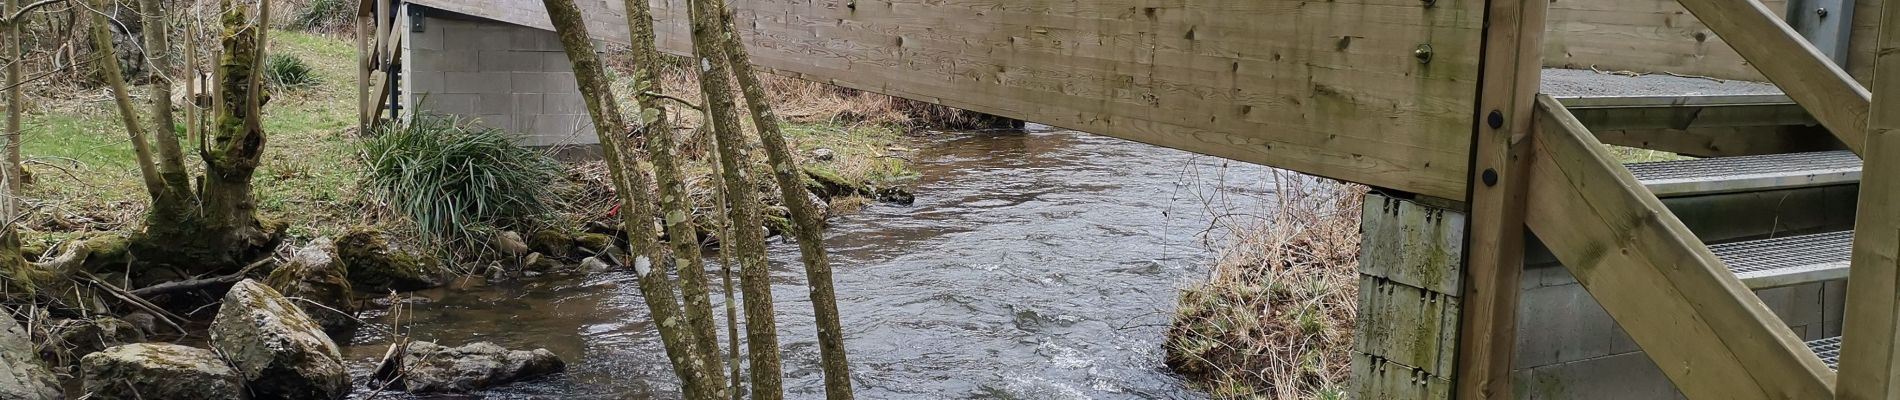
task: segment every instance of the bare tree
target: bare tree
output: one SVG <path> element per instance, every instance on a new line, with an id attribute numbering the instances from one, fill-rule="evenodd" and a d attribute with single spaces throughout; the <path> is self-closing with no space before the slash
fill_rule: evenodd
<path id="1" fill-rule="evenodd" d="M 627 143 L 638 142 L 632 135 L 640 134 L 620 116 L 620 107 L 613 96 L 580 11 L 571 0 L 542 0 L 569 58 L 598 136 L 611 178 L 621 202 L 623 224 L 629 235 L 629 245 L 641 289 L 676 374 L 682 380 L 687 397 L 697 399 L 723 399 L 726 395 L 722 374 L 715 359 L 708 359 L 706 355 L 716 353 L 699 349 L 700 343 L 691 327 L 685 326 L 673 283 L 667 278 L 665 263 L 651 219 L 655 208 L 639 149 L 627 149 Z M 656 121 L 658 112 L 644 109 L 639 113 L 644 121 L 651 114 Z M 644 132 L 648 135 L 670 135 L 672 132 Z M 623 155 L 622 150 L 633 150 Z"/>
<path id="2" fill-rule="evenodd" d="M 720 15 L 719 27 L 725 31 L 719 36 L 722 49 L 744 97 L 783 198 L 792 218 L 792 230 L 800 248 L 815 317 L 828 400 L 845 400 L 854 398 L 831 270 L 823 240 L 823 220 L 807 193 L 802 181 L 801 171 L 782 134 L 778 118 L 752 65 L 734 24 L 732 11 L 723 0 L 706 0 Z"/>
<path id="3" fill-rule="evenodd" d="M 689 11 L 693 45 L 700 70 L 700 83 L 715 139 L 721 175 L 728 193 L 734 237 L 727 238 L 722 251 L 735 251 L 740 268 L 740 283 L 745 311 L 748 355 L 751 363 L 750 381 L 753 400 L 782 399 L 782 369 L 771 290 L 770 273 L 766 255 L 760 202 L 749 172 L 752 158 L 737 119 L 736 105 L 731 94 L 730 71 L 723 54 L 719 11 L 717 4 L 701 0 L 693 0 Z"/>

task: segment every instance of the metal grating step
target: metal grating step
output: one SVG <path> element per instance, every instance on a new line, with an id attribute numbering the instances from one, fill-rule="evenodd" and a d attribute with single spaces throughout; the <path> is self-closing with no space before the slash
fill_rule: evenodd
<path id="1" fill-rule="evenodd" d="M 1762 289 L 1846 278 L 1849 268 L 1853 235 L 1851 231 L 1843 231 L 1711 245 L 1710 250 L 1716 255 L 1751 289 Z"/>
<path id="2" fill-rule="evenodd" d="M 1569 108 L 1618 107 L 1687 107 L 1721 105 L 1793 105 L 1792 101 L 1778 88 L 1771 83 L 1728 80 L 1718 80 L 1666 74 L 1623 74 L 1575 69 L 1545 68 L 1540 77 L 1540 91 L 1557 99 Z"/>
<path id="3" fill-rule="evenodd" d="M 1841 347 L 1841 337 L 1840 336 L 1828 338 L 1806 342 L 1807 346 L 1831 369 L 1838 369 L 1839 358 Z"/>
<path id="4" fill-rule="evenodd" d="M 1861 161 L 1857 155 L 1844 151 L 1832 151 L 1778 154 L 1636 163 L 1626 164 L 1630 171 L 1658 197 L 1670 197 L 1756 191 L 1854 183 L 1860 179 Z"/>

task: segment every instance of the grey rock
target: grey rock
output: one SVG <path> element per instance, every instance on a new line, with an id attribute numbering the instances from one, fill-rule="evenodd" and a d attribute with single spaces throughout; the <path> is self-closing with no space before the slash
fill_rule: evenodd
<path id="1" fill-rule="evenodd" d="M 473 391 L 502 384 L 560 372 L 565 369 L 565 362 L 546 349 L 538 349 L 531 351 L 509 350 L 489 342 L 477 342 L 458 347 L 445 347 L 432 342 L 413 342 L 408 345 L 401 360 L 400 372 L 392 386 L 411 392 L 446 392 L 453 393 Z"/>
<path id="2" fill-rule="evenodd" d="M 81 363 L 82 388 L 94 399 L 194 400 L 217 399 L 238 399 L 244 396 L 237 373 L 210 350 L 178 345 L 155 343 L 141 343 L 113 347 L 85 356 Z"/>
<path id="3" fill-rule="evenodd" d="M 357 307 L 352 286 L 341 263 L 335 261 L 335 247 L 328 239 L 319 239 L 295 252 L 284 265 L 271 272 L 266 281 L 269 286 L 285 296 L 303 300 L 295 303 L 333 338 L 347 338 L 361 322 L 354 317 Z"/>
<path id="4" fill-rule="evenodd" d="M 812 151 L 812 156 L 815 160 L 822 161 L 830 161 L 836 158 L 834 150 L 826 148 L 819 148 Z"/>
<path id="5" fill-rule="evenodd" d="M 284 399 L 340 399 L 350 391 L 349 377 L 338 348 L 318 324 L 286 298 L 266 285 L 248 279 L 238 283 L 226 294 L 211 328 L 211 346 L 226 357 L 253 394 L 261 398 Z"/>
<path id="6" fill-rule="evenodd" d="M 0 311 L 0 399 L 21 399 L 25 400 L 62 399 L 61 387 L 52 372 L 39 362 L 36 349 L 27 333 L 13 318 L 10 313 Z"/>

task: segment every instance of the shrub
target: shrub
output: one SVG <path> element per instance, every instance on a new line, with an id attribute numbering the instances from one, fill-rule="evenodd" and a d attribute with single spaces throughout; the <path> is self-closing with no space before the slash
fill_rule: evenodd
<path id="1" fill-rule="evenodd" d="M 1222 251 L 1207 281 L 1184 288 L 1165 343 L 1165 364 L 1217 398 L 1284 399 L 1343 398 L 1347 383 L 1357 299 L 1357 262 L 1360 244 L 1359 219 L 1365 187 L 1303 176 L 1275 178 L 1279 201 L 1259 219 L 1224 219 L 1221 227 L 1233 236 L 1231 246 Z"/>
<path id="2" fill-rule="evenodd" d="M 477 233 L 488 227 L 525 230 L 549 213 L 551 203 L 545 188 L 563 174 L 560 165 L 546 154 L 517 144 L 513 134 L 452 116 L 424 114 L 414 117 L 409 123 L 385 128 L 363 142 L 361 157 L 367 168 L 365 185 L 394 212 L 414 223 L 424 243 L 436 246 L 449 247 L 482 243 Z"/>
<path id="3" fill-rule="evenodd" d="M 316 76 L 314 69 L 307 63 L 294 55 L 284 54 L 270 54 L 266 60 L 265 73 L 266 82 L 276 91 L 287 91 L 315 86 L 321 82 L 320 78 Z"/>
<path id="4" fill-rule="evenodd" d="M 325 31 L 335 29 L 342 26 L 351 20 L 353 3 L 346 0 L 310 0 L 299 10 L 293 14 L 293 18 L 290 22 L 290 28 L 309 31 Z"/>

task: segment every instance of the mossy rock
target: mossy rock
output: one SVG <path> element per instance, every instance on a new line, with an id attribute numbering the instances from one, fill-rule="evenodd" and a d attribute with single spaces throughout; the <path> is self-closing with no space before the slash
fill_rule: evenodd
<path id="1" fill-rule="evenodd" d="M 228 360 L 255 398 L 325 400 L 342 398 L 350 392 L 350 378 L 338 348 L 318 324 L 287 298 L 272 288 L 248 279 L 237 283 L 225 295 L 210 330 L 211 347 Z"/>
<path id="2" fill-rule="evenodd" d="M 183 400 L 243 398 L 244 394 L 237 374 L 215 353 L 209 350 L 171 344 L 143 343 L 109 348 L 84 358 L 82 364 L 82 387 L 93 398 L 118 399 L 176 399 Z"/>
<path id="3" fill-rule="evenodd" d="M 383 230 L 371 227 L 359 227 L 352 229 L 335 242 L 337 258 L 343 265 L 348 279 L 355 289 L 375 292 L 394 291 L 410 291 L 437 287 L 446 283 L 448 272 L 438 260 L 412 248 L 407 247 Z"/>
<path id="4" fill-rule="evenodd" d="M 574 237 L 575 246 L 590 252 L 604 252 L 606 248 L 614 245 L 615 241 L 614 237 L 610 235 L 597 233 L 582 233 Z"/>
<path id="5" fill-rule="evenodd" d="M 333 259 L 334 248 L 328 239 L 320 239 L 301 249 L 284 265 L 272 270 L 265 283 L 285 296 L 303 299 L 309 303 L 299 302 L 298 306 L 315 321 L 334 339 L 347 339 L 360 323 L 353 315 L 357 309 L 352 285 L 340 264 Z"/>
<path id="6" fill-rule="evenodd" d="M 802 168 L 806 179 L 806 187 L 813 193 L 825 198 L 830 198 L 857 195 L 869 195 L 873 193 L 872 188 L 866 184 L 849 180 L 840 175 L 834 170 L 826 167 L 807 165 Z"/>
<path id="7" fill-rule="evenodd" d="M 574 249 L 578 242 L 575 236 L 564 231 L 553 229 L 543 229 L 533 233 L 529 240 L 528 246 L 530 251 L 540 253 L 545 256 L 553 257 L 559 259 L 568 259 L 574 255 Z"/>

